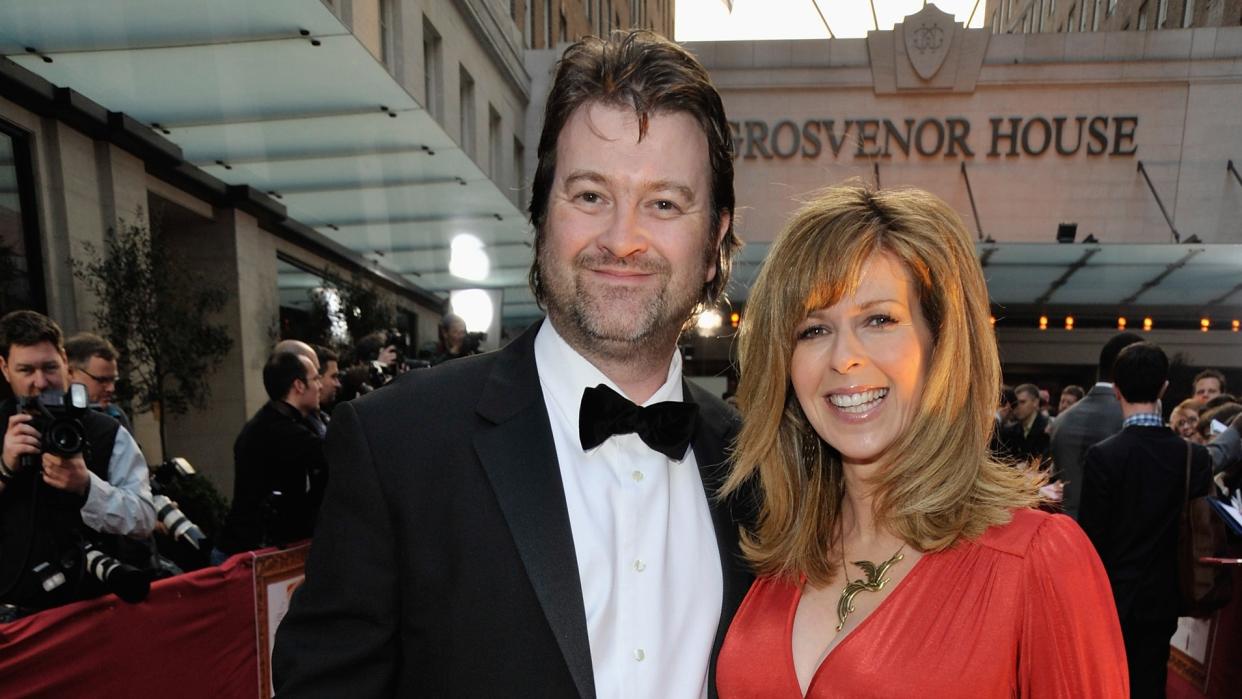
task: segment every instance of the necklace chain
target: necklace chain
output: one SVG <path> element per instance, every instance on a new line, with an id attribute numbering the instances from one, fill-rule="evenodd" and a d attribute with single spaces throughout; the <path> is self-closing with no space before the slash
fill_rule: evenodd
<path id="1" fill-rule="evenodd" d="M 889 581 L 887 574 L 891 568 L 904 558 L 903 552 L 905 547 L 904 542 L 893 555 L 878 566 L 873 562 L 864 560 L 852 561 L 853 565 L 858 566 L 866 575 L 866 580 L 860 579 L 851 581 L 845 563 L 844 544 L 841 549 L 842 570 L 846 583 L 838 602 L 837 609 L 838 623 L 835 631 L 840 632 L 844 625 L 849 614 L 855 612 L 854 599 L 857 594 L 864 591 L 877 592 L 882 591 Z"/>

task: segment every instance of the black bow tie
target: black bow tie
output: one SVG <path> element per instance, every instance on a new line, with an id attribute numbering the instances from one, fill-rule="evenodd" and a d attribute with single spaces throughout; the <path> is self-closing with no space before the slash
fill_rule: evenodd
<path id="1" fill-rule="evenodd" d="M 579 418 L 581 444 L 584 450 L 594 449 L 613 435 L 636 433 L 646 445 L 674 460 L 680 460 L 684 457 L 697 425 L 698 407 L 695 403 L 670 401 L 662 402 L 645 407 L 641 407 L 602 384 L 584 389 Z"/>

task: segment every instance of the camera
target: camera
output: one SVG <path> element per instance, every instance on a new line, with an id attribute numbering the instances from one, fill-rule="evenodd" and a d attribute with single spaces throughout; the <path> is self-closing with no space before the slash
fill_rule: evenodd
<path id="1" fill-rule="evenodd" d="M 184 457 L 175 457 L 160 464 L 149 466 L 151 474 L 150 482 L 157 519 L 167 528 L 169 536 L 175 541 L 185 543 L 197 552 L 210 549 L 204 543 L 207 538 L 199 526 L 190 519 L 169 496 L 178 497 L 177 492 L 183 490 L 182 485 L 197 474 L 195 469 Z"/>
<path id="2" fill-rule="evenodd" d="M 84 549 L 86 568 L 104 587 L 107 591 L 115 594 L 124 601 L 132 604 L 144 601 L 149 592 L 151 578 L 149 573 L 124 563 L 96 549 L 88 544 Z"/>
<path id="3" fill-rule="evenodd" d="M 81 418 L 89 408 L 89 397 L 86 386 L 80 383 L 73 383 L 67 395 L 58 389 L 47 389 L 38 396 L 18 398 L 18 410 L 32 416 L 30 423 L 41 435 L 40 451 L 66 457 L 81 454 L 87 446 L 87 435 Z M 25 468 L 39 468 L 39 456 L 34 454 L 24 454 L 20 457 Z"/>

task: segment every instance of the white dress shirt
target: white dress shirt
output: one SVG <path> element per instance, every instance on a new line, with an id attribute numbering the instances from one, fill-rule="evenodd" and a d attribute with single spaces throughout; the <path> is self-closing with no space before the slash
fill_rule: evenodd
<path id="1" fill-rule="evenodd" d="M 109 461 L 109 476 L 106 481 L 93 472 L 89 473 L 90 483 L 86 501 L 81 510 L 81 517 L 86 526 L 103 533 L 117 534 L 138 538 L 150 537 L 155 523 L 155 512 L 145 459 L 133 437 L 124 427 L 118 427 Z"/>
<path id="2" fill-rule="evenodd" d="M 624 395 L 619 387 L 576 351 L 545 320 L 535 340 L 535 359 L 551 427 L 568 509 L 582 590 L 597 696 L 601 699 L 652 697 L 672 699 L 707 697 L 710 656 L 721 612 L 723 590 L 722 567 L 704 488 L 692 448 L 677 462 L 646 446 L 636 434 L 614 436 L 587 453 L 580 446 L 578 415 L 584 389 L 603 384 Z M 642 405 L 682 400 L 681 354 L 673 352 L 666 382 Z"/>

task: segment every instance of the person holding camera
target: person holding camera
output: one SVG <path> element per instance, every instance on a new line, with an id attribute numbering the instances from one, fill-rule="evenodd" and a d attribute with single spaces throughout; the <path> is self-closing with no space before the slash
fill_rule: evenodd
<path id="1" fill-rule="evenodd" d="M 23 405 L 51 404 L 66 392 L 67 361 L 61 328 L 49 318 L 32 310 L 13 311 L 0 319 L 0 369 L 17 399 L 0 403 L 0 415 L 6 425 L 0 457 L 0 602 L 31 609 L 44 609 L 102 593 L 84 573 L 86 546 L 105 552 L 116 551 L 115 535 L 138 539 L 151 536 L 156 517 L 145 459 L 130 433 L 115 420 L 94 410 L 84 410 L 70 418 L 85 440 L 51 438 L 47 416 L 54 413 L 45 407 L 38 416 L 18 408 Z"/>

